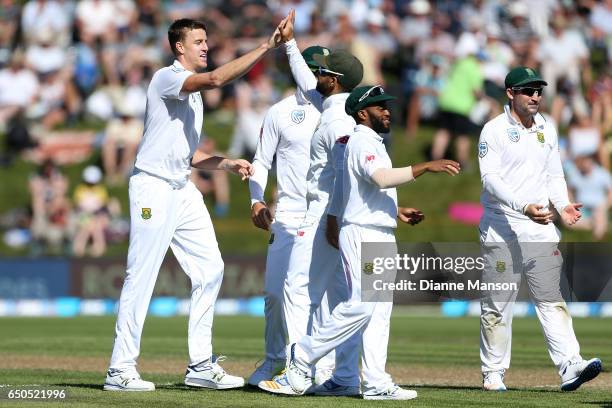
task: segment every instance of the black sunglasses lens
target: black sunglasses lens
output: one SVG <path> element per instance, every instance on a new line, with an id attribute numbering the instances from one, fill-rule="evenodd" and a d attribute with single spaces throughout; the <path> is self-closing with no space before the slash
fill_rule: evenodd
<path id="1" fill-rule="evenodd" d="M 525 88 L 521 88 L 520 91 L 523 94 L 527 96 L 533 96 L 535 92 L 538 92 L 538 96 L 542 96 L 543 90 L 543 88 L 539 88 L 527 87 Z"/>

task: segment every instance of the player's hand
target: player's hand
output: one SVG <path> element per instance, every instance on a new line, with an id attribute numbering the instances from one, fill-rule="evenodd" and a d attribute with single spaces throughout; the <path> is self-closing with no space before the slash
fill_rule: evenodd
<path id="1" fill-rule="evenodd" d="M 436 173 L 444 172 L 452 176 L 459 174 L 460 170 L 460 164 L 452 160 L 442 159 L 428 162 L 426 166 L 426 171 Z"/>
<path id="2" fill-rule="evenodd" d="M 252 205 L 251 212 L 251 218 L 254 225 L 258 228 L 265 230 L 269 230 L 272 219 L 271 214 L 265 202 L 258 202 Z"/>
<path id="3" fill-rule="evenodd" d="M 533 221 L 537 223 L 546 225 L 551 222 L 554 216 L 553 212 L 550 211 L 547 206 L 536 204 L 529 204 L 525 207 L 524 214 L 527 216 Z"/>
<path id="4" fill-rule="evenodd" d="M 231 172 L 241 177 L 241 180 L 246 180 L 254 174 L 254 168 L 252 164 L 246 160 L 242 159 L 238 159 L 234 160 L 230 159 L 226 159 L 224 164 L 223 169 Z"/>
<path id="5" fill-rule="evenodd" d="M 398 214 L 397 216 L 399 220 L 403 222 L 413 226 L 421 222 L 425 217 L 423 213 L 419 210 L 414 208 L 398 207 Z"/>
<path id="6" fill-rule="evenodd" d="M 574 225 L 578 221 L 579 221 L 582 216 L 580 209 L 583 205 L 580 203 L 571 203 L 564 208 L 560 213 L 561 218 L 564 223 L 569 226 Z"/>
<path id="7" fill-rule="evenodd" d="M 335 216 L 327 214 L 326 238 L 330 245 L 339 250 L 339 242 L 338 244 L 339 236 L 339 230 L 337 220 Z"/>
<path id="8" fill-rule="evenodd" d="M 293 8 L 289 13 L 287 17 L 279 24 L 278 28 L 280 32 L 281 36 L 281 40 L 284 44 L 294 38 L 294 29 L 295 15 L 295 11 Z"/>

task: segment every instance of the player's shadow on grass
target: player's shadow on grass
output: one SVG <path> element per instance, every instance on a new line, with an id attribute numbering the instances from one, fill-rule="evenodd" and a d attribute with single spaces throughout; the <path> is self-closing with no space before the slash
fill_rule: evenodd
<path id="1" fill-rule="evenodd" d="M 427 389 L 459 390 L 472 390 L 477 391 L 484 392 L 481 386 L 472 386 L 450 385 L 424 384 L 414 385 L 406 384 L 401 386 L 402 388 Z M 546 388 L 531 388 L 511 387 L 507 390 L 511 392 L 514 391 L 528 392 L 539 393 L 562 393 L 559 389 L 554 387 Z M 498 393 L 502 394 L 505 392 L 500 392 Z M 612 408 L 611 406 L 605 408 Z"/>
<path id="2" fill-rule="evenodd" d="M 54 384 L 50 384 L 50 386 L 57 387 L 66 387 L 77 388 L 92 389 L 96 389 L 102 391 L 103 389 L 103 384 L 99 383 L 58 383 Z"/>

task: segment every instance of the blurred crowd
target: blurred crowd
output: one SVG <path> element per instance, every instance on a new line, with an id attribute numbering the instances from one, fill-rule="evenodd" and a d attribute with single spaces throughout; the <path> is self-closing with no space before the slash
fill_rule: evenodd
<path id="1" fill-rule="evenodd" d="M 295 34 L 301 49 L 314 44 L 351 50 L 364 64 L 364 83 L 384 84 L 398 99 L 393 119 L 405 129 L 405 138 L 413 139 L 423 124 L 436 128 L 428 154 L 433 158 L 453 156 L 469 170 L 480 125 L 503 110 L 505 95 L 503 80 L 509 69 L 519 64 L 538 68 L 549 85 L 545 90 L 543 111 L 557 126 L 564 143 L 565 166 L 573 193 L 587 202 L 590 224 L 583 223 L 599 240 L 606 233 L 599 228 L 607 218 L 610 200 L 610 154 L 612 143 L 612 0 L 204 0 L 81 0 L 0 0 L 0 131 L 6 144 L 0 162 L 8 166 L 19 156 L 60 172 L 58 165 L 81 162 L 100 152 L 100 186 L 124 183 L 130 171 L 142 132 L 147 85 L 154 71 L 174 60 L 167 41 L 167 27 L 174 19 L 186 17 L 204 20 L 208 30 L 209 68 L 214 69 L 260 43 L 291 8 L 296 10 Z M 230 156 L 251 158 L 256 148 L 260 125 L 267 108 L 281 98 L 293 84 L 282 49 L 259 62 L 244 79 L 220 90 L 204 92 L 206 118 L 233 127 L 229 151 Z M 203 193 L 214 195 L 214 216 L 226 216 L 230 199 L 227 178 L 214 172 L 194 172 L 193 180 Z M 41 207 L 41 188 L 31 187 L 33 212 Z M 217 152 L 213 139 L 203 140 L 206 151 Z M 91 232 L 92 254 L 103 248 Z M 74 253 L 82 253 L 81 245 L 74 245 Z M 33 220 L 32 232 L 38 228 Z"/>

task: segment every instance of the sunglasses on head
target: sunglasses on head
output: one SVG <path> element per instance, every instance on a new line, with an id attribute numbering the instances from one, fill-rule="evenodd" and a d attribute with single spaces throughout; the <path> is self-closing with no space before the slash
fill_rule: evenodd
<path id="1" fill-rule="evenodd" d="M 372 97 L 383 95 L 384 91 L 382 87 L 378 85 L 376 85 L 367 90 L 359 99 L 358 102 L 361 102 L 370 96 L 374 96 Z"/>
<path id="2" fill-rule="evenodd" d="M 311 68 L 311 69 L 315 75 L 329 75 L 340 76 L 344 76 L 344 74 L 342 73 L 336 72 L 322 67 L 318 67 L 316 68 Z"/>
<path id="3" fill-rule="evenodd" d="M 532 97 L 536 91 L 540 97 L 543 93 L 543 88 L 541 87 L 515 87 L 517 88 L 512 88 L 514 92 L 522 94 L 528 96 Z"/>

